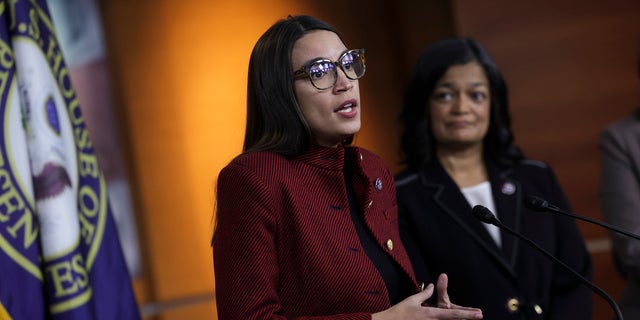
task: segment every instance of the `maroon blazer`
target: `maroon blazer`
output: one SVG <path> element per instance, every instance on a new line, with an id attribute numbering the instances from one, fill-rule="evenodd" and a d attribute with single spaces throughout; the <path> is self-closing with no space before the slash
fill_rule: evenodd
<path id="1" fill-rule="evenodd" d="M 240 155 L 220 172 L 217 189 L 217 221 L 213 244 L 217 307 L 219 319 L 307 319 L 371 319 L 371 314 L 390 308 L 389 296 L 384 280 L 363 249 L 351 217 L 343 172 L 345 163 L 353 168 L 353 185 L 359 206 L 364 215 L 366 224 L 378 243 L 413 281 L 417 293 L 418 287 L 409 258 L 401 242 L 399 233 L 394 181 L 390 171 L 381 159 L 369 151 L 355 147 L 324 148 L 316 147 L 304 155 L 289 158 L 270 152 L 259 152 Z"/>

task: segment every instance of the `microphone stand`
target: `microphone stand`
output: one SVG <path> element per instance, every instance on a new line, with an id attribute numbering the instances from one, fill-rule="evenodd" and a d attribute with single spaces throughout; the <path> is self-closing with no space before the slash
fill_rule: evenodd
<path id="1" fill-rule="evenodd" d="M 561 266 L 567 271 L 571 273 L 578 278 L 595 292 L 608 302 L 615 313 L 618 320 L 623 320 L 623 317 L 618 306 L 610 296 L 600 288 L 584 277 L 560 260 L 548 252 L 533 241 L 521 234 L 513 230 L 502 223 L 501 223 L 489 209 L 481 205 L 477 205 L 472 209 L 472 213 L 480 220 L 485 223 L 492 224 L 504 230 L 526 242 L 554 262 Z"/>

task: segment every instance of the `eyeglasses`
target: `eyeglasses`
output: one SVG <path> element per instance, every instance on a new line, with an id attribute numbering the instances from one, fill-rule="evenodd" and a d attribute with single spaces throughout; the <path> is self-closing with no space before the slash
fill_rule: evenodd
<path id="1" fill-rule="evenodd" d="M 334 86 L 337 80 L 337 66 L 342 70 L 348 79 L 355 80 L 359 79 L 364 75 L 366 68 L 365 64 L 364 49 L 355 49 L 346 51 L 340 55 L 337 61 L 332 61 L 328 59 L 321 59 L 312 61 L 293 73 L 294 79 L 303 79 L 308 77 L 314 87 L 320 90 L 328 89 Z"/>

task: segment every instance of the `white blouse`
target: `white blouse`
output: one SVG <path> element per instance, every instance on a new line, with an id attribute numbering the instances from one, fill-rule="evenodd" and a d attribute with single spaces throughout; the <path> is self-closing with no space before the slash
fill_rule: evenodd
<path id="1" fill-rule="evenodd" d="M 491 186 L 488 180 L 474 186 L 463 188 L 461 190 L 466 199 L 472 207 L 479 205 L 484 206 L 493 212 L 497 215 L 494 201 L 492 195 Z M 500 231 L 498 227 L 494 225 L 485 223 L 484 225 L 491 236 L 495 241 L 499 248 L 501 246 L 501 242 Z"/>

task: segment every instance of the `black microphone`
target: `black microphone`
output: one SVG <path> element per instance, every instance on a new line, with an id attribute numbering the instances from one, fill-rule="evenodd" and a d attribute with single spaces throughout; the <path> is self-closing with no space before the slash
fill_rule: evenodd
<path id="1" fill-rule="evenodd" d="M 636 234 L 626 231 L 612 225 L 592 219 L 574 214 L 561 209 L 558 207 L 539 197 L 535 196 L 527 196 L 523 204 L 530 209 L 541 212 L 547 211 L 561 214 L 578 219 L 598 225 L 607 229 L 627 236 L 633 238 L 640 240 L 640 236 Z"/>
<path id="2" fill-rule="evenodd" d="M 616 315 L 617 319 L 622 320 L 624 319 L 618 306 L 610 296 L 600 288 L 584 277 L 560 260 L 538 245 L 533 241 L 521 234 L 513 230 L 500 222 L 492 212 L 487 208 L 481 205 L 477 205 L 472 208 L 472 212 L 475 217 L 482 222 L 494 225 L 521 239 L 526 242 L 544 255 L 555 263 L 574 275 L 595 292 L 598 294 L 610 304 Z"/>

